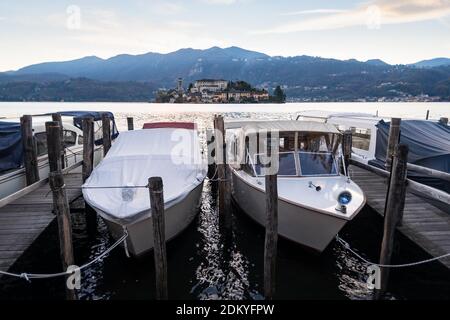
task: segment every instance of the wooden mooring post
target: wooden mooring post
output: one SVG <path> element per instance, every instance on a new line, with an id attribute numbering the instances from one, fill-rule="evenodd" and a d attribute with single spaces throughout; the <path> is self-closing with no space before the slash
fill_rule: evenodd
<path id="1" fill-rule="evenodd" d="M 215 161 L 215 147 L 216 143 L 215 142 L 215 138 L 214 129 L 212 130 L 207 130 L 207 146 L 208 158 L 207 156 L 208 162 L 208 170 L 207 177 L 210 179 L 216 179 L 216 171 L 217 169 Z M 215 118 L 214 121 L 215 123 Z"/>
<path id="2" fill-rule="evenodd" d="M 73 249 L 72 242 L 72 231 L 70 209 L 67 197 L 63 175 L 61 171 L 61 159 L 60 154 L 61 143 L 60 139 L 61 137 L 60 132 L 61 128 L 59 122 L 54 121 L 50 122 L 46 122 L 47 141 L 48 149 L 48 155 L 50 170 L 49 179 L 51 188 L 53 195 L 54 210 L 57 216 L 58 230 L 60 249 L 60 255 L 61 257 L 63 270 L 66 271 L 68 267 L 74 265 Z M 70 289 L 66 285 L 66 296 L 68 300 L 76 300 L 76 294 L 74 290 Z"/>
<path id="3" fill-rule="evenodd" d="M 266 171 L 265 180 L 266 208 L 265 244 L 264 253 L 264 294 L 266 299 L 269 300 L 273 299 L 275 293 L 276 283 L 276 266 L 277 252 L 278 230 L 278 202 L 277 179 L 277 174 L 272 172 L 268 175 Z M 267 140 L 267 155 L 271 158 L 270 165 L 273 165 L 273 160 L 278 161 L 278 154 L 277 150 L 273 155 L 271 148 L 272 143 L 277 143 L 271 141 L 270 135 Z"/>
<path id="4" fill-rule="evenodd" d="M 384 214 L 384 229 L 380 257 L 380 264 L 386 265 L 390 264 L 392 255 L 394 248 L 394 242 L 395 230 L 398 224 L 401 220 L 402 214 L 404 208 L 406 192 L 407 166 L 408 146 L 400 143 L 395 150 L 393 159 L 389 185 Z M 380 282 L 380 289 L 376 290 L 376 297 L 381 298 L 386 291 L 389 277 L 389 268 L 381 267 Z"/>
<path id="5" fill-rule="evenodd" d="M 103 153 L 105 157 L 107 153 L 111 147 L 111 131 L 110 118 L 108 114 L 103 112 L 102 117 L 102 122 L 103 142 Z"/>
<path id="6" fill-rule="evenodd" d="M 156 287 L 156 300 L 168 300 L 168 292 L 167 259 L 166 250 L 165 227 L 164 202 L 163 189 L 163 183 L 161 177 L 152 177 L 148 179 L 149 192 L 150 194 L 151 213 L 153 228 L 154 252 Z"/>
<path id="7" fill-rule="evenodd" d="M 94 160 L 94 119 L 91 117 L 87 117 L 82 119 L 83 137 L 83 152 L 82 175 L 82 179 L 83 183 L 88 179 L 93 170 Z M 86 226 L 89 235 L 95 234 L 95 232 L 97 229 L 97 215 L 95 210 L 85 201 L 85 212 Z"/>
<path id="8" fill-rule="evenodd" d="M 395 149 L 400 140 L 400 130 L 401 118 L 392 118 L 390 124 L 388 140 L 388 144 L 387 146 L 385 164 L 386 162 L 386 167 L 387 171 L 391 171 L 392 158 Z"/>
<path id="9" fill-rule="evenodd" d="M 94 119 L 91 117 L 87 117 L 82 119 L 83 137 L 83 153 L 82 176 L 83 184 L 90 175 L 93 170 L 94 154 Z"/>
<path id="10" fill-rule="evenodd" d="M 216 146 L 215 150 L 217 171 L 217 178 L 219 182 L 219 212 L 220 218 L 223 224 L 227 231 L 231 229 L 231 215 L 230 204 L 231 200 L 230 195 L 230 185 L 231 179 L 229 170 L 227 170 L 226 157 L 225 131 L 223 115 L 219 115 L 215 117 L 214 125 L 215 123 L 215 136 Z"/>
<path id="11" fill-rule="evenodd" d="M 134 130 L 134 121 L 133 117 L 127 117 L 127 121 L 128 131 L 130 131 Z"/>
<path id="12" fill-rule="evenodd" d="M 347 130 L 343 133 L 342 142 L 342 149 L 344 161 L 343 165 L 345 170 L 344 171 L 345 174 L 348 175 L 348 169 L 352 151 L 352 132 L 351 130 Z"/>
<path id="13" fill-rule="evenodd" d="M 61 146 L 60 150 L 61 156 L 60 154 L 61 160 L 61 168 L 65 168 L 65 151 L 64 134 L 64 130 L 63 125 L 62 118 L 60 113 L 53 113 L 52 116 L 52 121 L 60 123 L 59 124 L 61 129 L 60 132 L 60 136 Z"/>
<path id="14" fill-rule="evenodd" d="M 439 119 L 439 123 L 444 125 L 448 125 L 448 123 L 449 119 L 446 117 L 442 117 Z"/>
<path id="15" fill-rule="evenodd" d="M 27 185 L 30 185 L 40 180 L 39 173 L 37 158 L 37 150 L 35 140 L 33 135 L 32 122 L 32 115 L 24 115 L 20 118 L 21 126 L 21 130 L 23 150 L 24 168 L 25 166 L 26 181 Z"/>

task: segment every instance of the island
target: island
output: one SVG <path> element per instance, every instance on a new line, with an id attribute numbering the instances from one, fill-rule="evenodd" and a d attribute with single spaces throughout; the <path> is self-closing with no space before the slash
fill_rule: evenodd
<path id="1" fill-rule="evenodd" d="M 230 81 L 222 79 L 201 79 L 189 84 L 187 90 L 183 89 L 183 78 L 177 78 L 177 88 L 168 89 L 162 89 L 157 91 L 155 102 L 160 103 L 284 103 L 287 98 L 280 86 L 276 87 L 272 95 L 265 89 L 254 88 L 251 84 L 241 80 L 235 81 Z"/>

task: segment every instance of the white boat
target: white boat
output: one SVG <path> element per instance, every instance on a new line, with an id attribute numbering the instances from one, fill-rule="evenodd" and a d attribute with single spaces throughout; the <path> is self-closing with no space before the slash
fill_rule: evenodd
<path id="1" fill-rule="evenodd" d="M 323 123 L 300 121 L 239 121 L 226 123 L 227 140 L 231 150 L 228 154 L 235 154 L 234 159 L 244 159 L 240 163 L 231 165 L 232 179 L 232 194 L 237 203 L 253 220 L 265 227 L 266 220 L 265 199 L 265 178 L 262 174 L 260 157 L 264 151 L 248 146 L 254 137 L 259 138 L 259 132 L 278 130 L 279 138 L 279 163 L 277 183 L 278 189 L 278 231 L 279 235 L 321 253 L 346 223 L 355 217 L 365 204 L 365 197 L 361 189 L 347 176 L 339 173 L 338 157 L 340 152 L 339 132 L 334 126 Z"/>
<path id="2" fill-rule="evenodd" d="M 145 129 L 125 132 L 121 133 L 114 143 L 106 156 L 94 170 L 83 186 L 83 194 L 86 201 L 105 221 L 113 238 L 117 239 L 123 236 L 125 227 L 128 233 L 127 244 L 129 252 L 134 255 L 138 256 L 153 248 L 153 242 L 152 219 L 148 188 L 144 187 L 148 182 L 148 178 L 156 176 L 162 177 L 165 213 L 165 231 L 166 239 L 170 240 L 181 232 L 192 222 L 199 210 L 203 183 L 206 173 L 206 163 L 202 158 L 197 131 L 193 123 L 154 123 L 144 125 Z M 109 188 L 124 186 L 126 188 Z"/>
<path id="3" fill-rule="evenodd" d="M 5 118 L 0 120 L 1 124 L 0 127 L 1 135 L 0 142 L 1 146 L 0 155 L 0 200 L 26 187 L 25 169 L 22 165 L 22 145 L 20 133 L 20 118 Z M 65 147 L 65 161 L 64 166 L 68 167 L 83 160 L 83 132 L 81 128 L 81 119 L 85 116 L 93 116 L 95 121 L 94 126 L 95 138 L 97 143 L 102 138 L 101 117 L 101 113 L 95 112 L 71 111 L 73 112 L 63 112 L 61 117 L 63 126 L 63 140 Z M 34 115 L 32 118 L 32 124 L 33 134 L 36 144 L 39 175 L 40 179 L 44 179 L 48 177 L 49 171 L 45 123 L 52 120 L 52 115 Z M 100 148 L 96 148 L 94 154 L 94 166 L 103 158 L 103 150 Z M 113 122 L 113 130 L 117 131 Z M 74 171 L 81 170 L 81 167 Z"/>

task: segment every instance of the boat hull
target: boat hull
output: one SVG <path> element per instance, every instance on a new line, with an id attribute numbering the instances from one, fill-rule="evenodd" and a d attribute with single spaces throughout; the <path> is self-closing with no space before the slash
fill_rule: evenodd
<path id="1" fill-rule="evenodd" d="M 283 237 L 318 252 L 324 251 L 328 245 L 335 237 L 348 221 L 337 217 L 312 210 L 281 199 L 278 199 L 278 234 Z M 232 196 L 244 212 L 260 225 L 265 226 L 266 222 L 266 197 L 265 192 L 256 188 L 244 180 L 233 170 L 233 181 Z"/>
<path id="2" fill-rule="evenodd" d="M 203 181 L 188 193 L 182 200 L 169 207 L 165 207 L 165 232 L 166 240 L 170 240 L 175 237 L 188 227 L 190 223 L 194 220 L 199 211 L 203 186 Z M 128 233 L 127 246 L 129 253 L 135 256 L 139 256 L 147 252 L 152 249 L 154 243 L 152 218 L 150 216 L 133 223 L 125 225 Z M 108 219 L 108 215 L 97 209 L 96 210 L 103 218 L 113 238 L 118 239 L 123 236 L 124 230 L 124 225 L 112 220 Z"/>

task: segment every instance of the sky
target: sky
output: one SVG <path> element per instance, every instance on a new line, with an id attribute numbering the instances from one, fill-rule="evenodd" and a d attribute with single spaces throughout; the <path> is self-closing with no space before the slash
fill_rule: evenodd
<path id="1" fill-rule="evenodd" d="M 349 0 L 335 1 L 263 0 L 108 0 L 35 1 L 27 0 L 0 0 L 0 71 L 15 70 L 24 66 L 40 62 L 69 60 L 91 55 L 106 58 L 119 54 L 139 54 L 149 52 L 165 53 L 188 47 L 202 49 L 217 46 L 221 47 L 236 46 L 269 54 L 284 56 L 307 55 L 341 59 L 353 58 L 364 61 L 377 58 L 392 64 L 405 64 L 436 57 L 450 57 L 450 0 L 375 0 L 357 1 Z"/>

